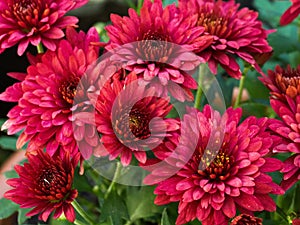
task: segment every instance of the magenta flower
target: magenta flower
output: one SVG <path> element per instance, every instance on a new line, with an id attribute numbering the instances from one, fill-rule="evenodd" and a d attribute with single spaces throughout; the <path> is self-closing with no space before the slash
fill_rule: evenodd
<path id="1" fill-rule="evenodd" d="M 262 220 L 261 218 L 256 217 L 249 215 L 245 214 L 241 214 L 239 215 L 233 219 L 231 223 L 229 224 L 232 225 L 263 225 Z"/>
<path id="2" fill-rule="evenodd" d="M 36 58 L 31 58 L 31 64 L 27 70 L 27 74 L 14 73 L 10 74 L 21 81 L 15 84 L 0 95 L 0 100 L 7 101 L 18 102 L 18 104 L 9 111 L 8 115 L 9 119 L 3 124 L 2 129 L 7 129 L 9 134 L 14 134 L 23 130 L 17 142 L 17 148 L 21 148 L 26 142 L 29 142 L 28 151 L 46 147 L 47 152 L 52 156 L 56 154 L 64 155 L 65 151 L 69 151 L 72 156 L 78 152 L 78 147 L 82 150 L 81 153 L 84 158 L 88 158 L 92 152 L 92 148 L 98 145 L 98 136 L 96 133 L 96 128 L 90 119 L 86 121 L 86 118 L 91 118 L 92 113 L 90 109 L 91 105 L 88 94 L 88 88 L 92 85 L 96 85 L 94 77 L 99 77 L 99 73 L 91 73 L 94 69 L 93 63 L 97 60 L 99 48 L 92 45 L 89 43 L 99 41 L 99 36 L 94 28 L 90 29 L 87 34 L 81 31 L 78 33 L 72 28 L 68 28 L 66 34 L 67 40 L 61 40 L 56 51 L 48 51 L 44 54 Z M 93 84 L 83 82 L 88 73 L 88 80 Z"/>
<path id="3" fill-rule="evenodd" d="M 68 151 L 63 158 L 57 157 L 52 158 L 48 153 L 38 150 L 38 151 L 27 154 L 28 159 L 28 163 L 25 163 L 24 166 L 16 165 L 15 169 L 19 176 L 19 178 L 13 178 L 8 180 L 7 183 L 14 188 L 8 191 L 4 194 L 4 197 L 20 205 L 21 208 L 35 208 L 26 214 L 26 216 L 32 216 L 38 214 L 40 220 L 46 221 L 51 213 L 54 212 L 54 218 L 58 218 L 63 213 L 70 222 L 74 222 L 75 218 L 75 212 L 73 207 L 71 204 L 76 197 L 78 193 L 76 189 L 72 189 L 72 185 L 74 176 L 74 170 L 78 163 L 79 159 L 79 154 L 75 155 L 71 160 Z"/>
<path id="4" fill-rule="evenodd" d="M 290 23 L 296 18 L 297 18 L 300 13 L 300 1 L 298 0 L 289 0 L 293 3 L 292 4 L 283 14 L 280 19 L 280 25 L 286 25 Z"/>
<path id="5" fill-rule="evenodd" d="M 106 29 L 110 38 L 107 49 L 114 53 L 113 60 L 123 61 L 125 69 L 135 72 L 139 78 L 143 78 L 143 83 L 155 86 L 158 94 L 165 96 L 169 93 L 173 96 L 181 101 L 194 99 L 190 89 L 197 89 L 197 84 L 193 79 L 190 74 L 203 60 L 199 57 L 193 54 L 192 51 L 200 51 L 206 48 L 212 41 L 212 37 L 202 35 L 204 31 L 204 27 L 192 27 L 191 25 L 195 23 L 195 17 L 186 17 L 181 13 L 175 5 L 169 5 L 164 9 L 161 0 L 156 0 L 152 2 L 149 0 L 145 0 L 139 15 L 133 9 L 129 9 L 129 17 L 122 17 L 113 14 L 111 17 L 112 25 L 108 25 Z"/>
<path id="6" fill-rule="evenodd" d="M 292 185 L 300 179 L 300 130 L 299 126 L 300 122 L 299 118 L 300 108 L 299 109 L 300 101 L 300 66 L 293 70 L 289 65 L 285 70 L 279 66 L 276 66 L 275 71 L 269 70 L 268 73 L 268 77 L 261 78 L 262 82 L 269 88 L 271 97 L 270 104 L 274 110 L 281 119 L 281 121 L 274 119 L 270 125 L 270 129 L 279 135 L 282 139 L 282 141 L 275 145 L 273 152 L 278 153 L 287 152 L 292 154 L 284 163 L 282 171 L 284 175 L 281 185 L 285 190 L 289 189 Z"/>
<path id="7" fill-rule="evenodd" d="M 179 215 L 176 221 L 177 225 L 184 224 L 197 218 L 204 225 L 227 225 L 230 219 L 236 215 L 236 211 L 251 215 L 256 211 L 276 211 L 276 205 L 269 194 L 283 194 L 284 192 L 272 179 L 267 173 L 281 169 L 282 164 L 280 160 L 268 157 L 273 143 L 273 136 L 267 131 L 268 123 L 268 118 L 258 119 L 250 116 L 238 125 L 241 115 L 241 110 L 229 108 L 223 116 L 206 104 L 202 113 L 194 109 L 182 117 L 180 141 L 178 147 L 165 161 L 166 165 L 154 168 L 145 179 L 146 184 L 158 184 L 154 192 L 157 196 L 155 200 L 156 204 L 160 205 L 172 202 L 179 202 L 178 211 Z"/>
<path id="8" fill-rule="evenodd" d="M 40 43 L 44 44 L 49 50 L 56 50 L 56 41 L 64 36 L 64 32 L 61 30 L 69 26 L 76 26 L 78 19 L 73 16 L 64 16 L 68 11 L 80 7 L 88 2 L 88 0 L 10 0 L 0 0 L 0 51 L 3 51 L 8 48 L 18 44 L 18 55 L 22 55 L 25 51 L 29 43 L 36 46 Z"/>
<path id="9" fill-rule="evenodd" d="M 298 218 L 294 219 L 293 218 L 292 225 L 300 225 L 300 219 Z"/>
<path id="10" fill-rule="evenodd" d="M 139 85 L 136 75 L 132 72 L 131 74 L 127 75 L 125 81 L 117 79 L 118 73 L 110 80 L 105 84 L 101 91 L 96 104 L 96 113 L 95 117 L 98 132 L 101 134 L 101 142 L 105 148 L 100 155 L 109 155 L 109 159 L 112 160 L 120 156 L 121 163 L 125 166 L 129 165 L 132 159 L 132 154 L 140 163 L 145 163 L 147 159 L 146 149 L 150 150 L 158 146 L 169 133 L 179 128 L 177 120 L 164 118 L 170 111 L 172 107 L 169 103 L 169 98 L 161 98 L 156 96 L 154 88 L 147 88 Z"/>
<path id="11" fill-rule="evenodd" d="M 210 69 L 215 75 L 217 72 L 217 66 L 219 63 L 232 78 L 240 78 L 242 74 L 241 73 L 240 68 L 234 57 L 234 55 L 239 57 L 260 71 L 258 64 L 255 60 L 254 55 L 268 53 L 273 50 L 266 40 L 268 33 L 262 26 L 262 22 L 257 19 L 258 13 L 247 8 L 239 9 L 239 4 L 236 4 L 234 0 L 231 0 L 227 2 L 223 1 L 207 0 L 179 0 L 179 9 L 188 16 L 192 15 L 198 19 L 194 26 L 204 28 L 205 32 L 200 35 L 206 35 L 213 36 L 214 41 L 206 49 L 195 52 L 200 56 L 205 59 L 208 63 Z"/>

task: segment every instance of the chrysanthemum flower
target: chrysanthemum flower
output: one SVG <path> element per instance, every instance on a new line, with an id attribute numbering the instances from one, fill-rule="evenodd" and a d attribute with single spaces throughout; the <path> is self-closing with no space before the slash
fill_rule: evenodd
<path id="1" fill-rule="evenodd" d="M 256 217 L 249 215 L 245 214 L 241 214 L 239 215 L 232 220 L 231 225 L 263 225 L 262 220 L 261 218 Z"/>
<path id="2" fill-rule="evenodd" d="M 227 2 L 223 1 L 209 0 L 179 0 L 179 7 L 184 14 L 197 16 L 197 21 L 195 26 L 204 28 L 205 30 L 204 35 L 208 35 L 213 36 L 214 40 L 212 44 L 203 51 L 199 51 L 196 53 L 207 61 L 210 69 L 216 75 L 218 63 L 222 66 L 229 75 L 235 78 L 241 78 L 241 73 L 240 68 L 234 57 L 234 55 L 239 57 L 260 71 L 260 70 L 253 56 L 259 54 L 267 53 L 273 51 L 266 40 L 268 33 L 262 26 L 262 22 L 257 19 L 258 13 L 247 8 L 239 9 L 239 4 L 237 4 L 232 0 Z"/>
<path id="3" fill-rule="evenodd" d="M 178 211 L 179 215 L 175 224 L 184 224 L 197 218 L 204 225 L 227 225 L 230 218 L 234 217 L 237 211 L 251 215 L 256 211 L 276 211 L 276 204 L 268 194 L 284 194 L 283 190 L 277 185 L 267 173 L 281 169 L 282 163 L 278 159 L 267 157 L 273 142 L 271 134 L 266 131 L 268 123 L 268 118 L 258 119 L 254 117 L 248 118 L 238 125 L 241 115 L 241 110 L 229 108 L 222 117 L 209 106 L 205 106 L 202 112 L 192 110 L 184 116 L 181 125 L 181 133 L 179 145 L 172 155 L 164 160 L 168 165 L 154 168 L 145 179 L 145 184 L 153 184 L 159 181 L 154 192 L 157 196 L 154 202 L 159 205 L 175 202 L 179 202 Z"/>
<path id="4" fill-rule="evenodd" d="M 144 83 L 149 84 L 156 87 L 156 92 L 165 96 L 170 93 L 176 98 L 182 101 L 187 100 L 192 100 L 193 96 L 190 89 L 197 89 L 197 84 L 193 79 L 189 73 L 203 61 L 202 59 L 192 53 L 192 51 L 200 51 L 207 47 L 212 41 L 212 37 L 203 35 L 204 27 L 192 27 L 191 25 L 195 23 L 195 17 L 186 17 L 180 13 L 175 5 L 169 5 L 164 9 L 161 0 L 154 0 L 154 3 L 149 0 L 145 0 L 139 15 L 134 9 L 129 9 L 129 17 L 123 17 L 113 14 L 111 16 L 112 25 L 107 26 L 106 29 L 110 40 L 107 46 L 108 51 L 114 49 L 114 60 L 123 61 L 127 70 L 135 72 L 139 78 L 143 78 Z"/>
<path id="5" fill-rule="evenodd" d="M 178 122 L 172 118 L 166 119 L 165 117 L 170 111 L 172 107 L 169 103 L 169 98 L 161 98 L 156 96 L 154 88 L 147 88 L 139 85 L 135 74 L 132 71 L 125 80 L 116 79 L 115 77 L 107 82 L 102 89 L 96 104 L 96 113 L 95 117 L 98 132 L 101 134 L 101 142 L 105 148 L 101 154 L 104 155 L 109 155 L 109 159 L 112 160 L 120 156 L 121 163 L 125 166 L 129 165 L 132 159 L 132 154 L 140 163 L 145 163 L 147 157 L 146 150 L 150 150 L 158 146 L 169 132 L 178 129 Z"/>
<path id="6" fill-rule="evenodd" d="M 25 163 L 24 166 L 16 165 L 15 169 L 19 176 L 19 178 L 13 178 L 8 180 L 7 183 L 14 188 L 8 191 L 4 194 L 4 197 L 20 205 L 21 208 L 30 208 L 35 207 L 25 215 L 32 216 L 38 214 L 40 220 L 46 221 L 51 213 L 54 212 L 54 218 L 58 218 L 63 213 L 70 222 L 74 222 L 75 218 L 75 214 L 73 206 L 71 204 L 78 194 L 77 190 L 72 188 L 74 173 L 74 169 L 77 165 L 79 160 L 79 154 L 75 155 L 71 160 L 67 152 L 63 158 L 57 157 L 52 157 L 47 153 L 39 150 L 34 153 L 27 154 L 28 159 L 28 163 Z"/>
<path id="7" fill-rule="evenodd" d="M 60 154 L 65 155 L 64 151 L 69 151 L 72 156 L 78 152 L 78 144 L 83 157 L 87 158 L 91 155 L 92 147 L 98 144 L 98 136 L 96 133 L 96 129 L 92 123 L 90 110 L 91 104 L 87 95 L 89 93 L 88 88 L 96 83 L 93 76 L 99 76 L 99 73 L 89 73 L 89 70 L 94 70 L 94 62 L 97 60 L 99 47 L 92 46 L 90 43 L 99 41 L 99 37 L 97 31 L 92 27 L 87 34 L 81 31 L 78 33 L 72 28 L 68 28 L 66 34 L 68 40 L 61 40 L 56 51 L 48 51 L 37 59 L 31 59 L 32 65 L 29 66 L 26 74 L 13 73 L 12 75 L 21 81 L 8 88 L 5 92 L 0 95 L 0 100 L 7 101 L 18 102 L 17 106 L 13 107 L 8 114 L 9 119 L 3 124 L 2 129 L 7 129 L 9 135 L 23 130 L 17 142 L 17 148 L 21 148 L 29 140 L 28 151 L 46 147 L 47 152 L 51 155 Z M 88 74 L 91 84 L 82 82 L 82 78 Z"/>
<path id="8" fill-rule="evenodd" d="M 55 41 L 62 38 L 65 33 L 61 30 L 69 26 L 75 26 L 78 20 L 75 16 L 64 16 L 68 11 L 80 7 L 88 2 L 88 0 L 9 0 L 0 0 L 0 51 L 18 44 L 18 55 L 22 55 L 25 51 L 29 43 L 36 46 L 41 42 L 49 49 L 54 50 L 56 49 Z"/>
<path id="9" fill-rule="evenodd" d="M 300 1 L 298 0 L 291 0 L 292 4 L 283 14 L 280 19 L 280 25 L 286 25 L 290 23 L 296 18 L 297 18 L 300 13 Z"/>
<path id="10" fill-rule="evenodd" d="M 274 71 L 272 70 L 268 70 L 268 76 L 265 76 L 261 78 L 260 79 L 271 92 L 270 93 L 272 99 L 279 99 L 282 101 L 288 101 L 287 98 L 293 99 L 298 95 L 300 94 L 300 65 L 295 69 L 291 68 L 289 64 L 286 69 L 282 68 L 278 65 L 277 64 Z"/>
<path id="11" fill-rule="evenodd" d="M 292 221 L 292 225 L 300 225 L 300 219 L 298 218 L 297 218 Z"/>
<path id="12" fill-rule="evenodd" d="M 289 189 L 292 185 L 300 179 L 300 130 L 299 126 L 300 122 L 299 116 L 300 110 L 300 66 L 293 70 L 289 65 L 285 70 L 279 66 L 276 66 L 275 71 L 269 70 L 268 73 L 268 77 L 261 78 L 262 82 L 270 89 L 270 98 L 271 96 L 270 104 L 274 110 L 281 119 L 281 121 L 274 119 L 270 125 L 271 129 L 284 139 L 274 147 L 274 152 L 289 152 L 293 155 L 285 161 L 282 171 L 284 174 L 281 185 L 285 190 Z"/>

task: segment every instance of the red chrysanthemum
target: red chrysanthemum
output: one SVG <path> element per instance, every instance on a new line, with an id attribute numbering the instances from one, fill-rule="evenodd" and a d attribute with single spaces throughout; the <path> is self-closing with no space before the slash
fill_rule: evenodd
<path id="1" fill-rule="evenodd" d="M 36 46 L 41 42 L 49 49 L 54 50 L 56 49 L 55 41 L 64 37 L 64 32 L 61 30 L 69 26 L 75 26 L 78 20 L 75 16 L 64 16 L 68 11 L 80 7 L 88 2 L 88 0 L 14 0 L 1 0 L 0 5 L 0 52 L 19 43 L 18 50 L 18 55 L 22 55 L 25 51 L 29 43 Z"/>
<path id="2" fill-rule="evenodd" d="M 145 178 L 145 183 L 150 184 L 158 183 L 155 192 L 156 196 L 155 203 L 160 205 L 179 201 L 177 224 L 183 224 L 196 218 L 201 221 L 203 225 L 227 225 L 230 219 L 236 215 L 236 210 L 253 216 L 253 211 L 276 211 L 276 204 L 268 194 L 284 194 L 283 190 L 265 173 L 280 170 L 283 163 L 278 159 L 267 157 L 273 142 L 273 137 L 267 130 L 268 118 L 258 119 L 254 117 L 247 118 L 238 126 L 242 110 L 229 108 L 222 117 L 209 106 L 205 106 L 202 112 L 192 110 L 184 116 L 181 125 L 181 131 L 180 142 L 174 153 L 164 160 L 166 164 L 153 168 L 150 175 Z"/>
<path id="3" fill-rule="evenodd" d="M 112 160 L 120 156 L 121 163 L 125 166 L 129 165 L 132 159 L 132 153 L 139 162 L 144 163 L 147 158 L 146 151 L 154 148 L 161 143 L 165 136 L 169 135 L 169 132 L 178 129 L 178 121 L 170 118 L 168 119 L 165 118 L 170 111 L 172 107 L 169 103 L 169 98 L 161 98 L 156 96 L 154 88 L 145 88 L 145 86 L 139 85 L 135 74 L 131 72 L 124 81 L 119 79 L 117 74 L 105 84 L 101 91 L 96 104 L 96 113 L 95 117 L 97 129 L 101 136 L 101 143 L 103 143 L 104 148 L 101 155 L 109 155 L 109 159 Z"/>
<path id="4" fill-rule="evenodd" d="M 300 219 L 298 218 L 294 219 L 293 218 L 292 225 L 300 225 Z"/>
<path id="5" fill-rule="evenodd" d="M 214 40 L 212 44 L 209 47 L 202 51 L 198 51 L 197 54 L 206 60 L 208 63 L 210 69 L 215 75 L 217 72 L 217 65 L 220 64 L 231 77 L 240 78 L 242 75 L 238 64 L 233 56 L 236 55 L 250 64 L 260 71 L 256 61 L 255 60 L 254 55 L 267 53 L 273 51 L 266 40 L 268 33 L 267 31 L 263 29 L 261 21 L 257 20 L 258 13 L 247 8 L 239 9 L 239 4 L 236 4 L 234 0 L 231 0 L 227 2 L 218 0 L 179 0 L 179 7 L 184 14 L 197 16 L 197 21 L 195 26 L 204 28 L 205 30 L 204 35 L 213 36 Z"/>
<path id="6" fill-rule="evenodd" d="M 70 222 L 74 222 L 75 218 L 75 212 L 73 207 L 71 204 L 78 194 L 77 190 L 72 188 L 74 173 L 74 169 L 77 165 L 79 160 L 79 154 L 75 155 L 71 160 L 70 156 L 67 152 L 63 158 L 57 157 L 52 158 L 48 153 L 39 150 L 34 153 L 27 154 L 28 159 L 28 163 L 25 163 L 24 166 L 16 165 L 15 169 L 19 176 L 19 178 L 13 178 L 8 180 L 7 183 L 14 188 L 8 191 L 4 194 L 4 197 L 20 205 L 21 208 L 30 208 L 35 207 L 25 215 L 32 216 L 38 214 L 40 220 L 46 221 L 51 213 L 54 211 L 54 218 L 58 218 L 63 213 Z"/>
<path id="7" fill-rule="evenodd" d="M 268 76 L 265 76 L 261 78 L 260 79 L 271 92 L 270 93 L 272 99 L 278 99 L 285 102 L 290 101 L 289 99 L 293 99 L 298 95 L 300 94 L 300 65 L 295 69 L 291 68 L 289 64 L 286 69 L 282 68 L 278 65 L 277 64 L 274 71 L 270 70 L 268 70 Z"/>
<path id="8" fill-rule="evenodd" d="M 233 219 L 230 225 L 263 225 L 262 220 L 261 218 L 255 217 L 250 215 L 244 214 L 240 214 L 242 215 L 239 215 Z"/>
<path id="9" fill-rule="evenodd" d="M 129 17 L 122 17 L 112 14 L 111 18 L 112 24 L 106 27 L 107 32 L 110 40 L 106 48 L 114 53 L 113 60 L 124 61 L 124 66 L 127 70 L 135 72 L 139 78 L 143 78 L 144 83 L 149 84 L 156 87 L 156 92 L 165 96 L 169 93 L 181 101 L 188 100 L 192 100 L 193 96 L 190 89 L 197 89 L 197 84 L 189 73 L 204 60 L 193 54 L 192 51 L 200 51 L 207 47 L 212 41 L 212 37 L 202 35 L 205 28 L 199 27 L 191 27 L 195 22 L 195 17 L 186 17 L 180 13 L 175 5 L 169 5 L 164 9 L 161 0 L 156 0 L 152 3 L 151 0 L 145 0 L 139 15 L 134 9 L 129 9 Z"/>
<path id="10" fill-rule="evenodd" d="M 292 185 L 300 179 L 300 103 L 300 66 L 293 70 L 289 65 L 285 70 L 279 66 L 276 66 L 275 71 L 269 70 L 268 73 L 268 77 L 261 78 L 262 82 L 269 88 L 271 97 L 270 104 L 274 110 L 281 119 L 281 121 L 274 119 L 270 126 L 271 130 L 272 130 L 281 136 L 284 139 L 274 147 L 274 152 L 289 152 L 293 154 L 284 162 L 284 166 L 282 170 L 284 174 L 283 180 L 281 184 L 285 190 L 289 189 Z"/>
<path id="11" fill-rule="evenodd" d="M 17 106 L 13 107 L 8 114 L 9 119 L 3 124 L 2 129 L 7 129 L 9 134 L 14 134 L 24 129 L 19 138 L 17 144 L 17 148 L 21 148 L 29 140 L 28 151 L 45 147 L 47 151 L 50 155 L 59 154 L 65 155 L 64 151 L 69 151 L 72 156 L 78 152 L 78 145 L 84 158 L 88 158 L 91 154 L 92 148 L 98 145 L 98 136 L 92 120 L 91 104 L 88 96 L 90 86 L 96 87 L 96 80 L 100 75 L 94 72 L 94 63 L 98 57 L 99 47 L 92 46 L 90 43 L 99 41 L 99 37 L 97 31 L 92 27 L 87 34 L 81 31 L 78 33 L 72 28 L 68 28 L 66 34 L 68 40 L 61 40 L 56 51 L 49 51 L 35 59 L 31 59 L 31 64 L 27 70 L 27 74 L 14 73 L 10 74 L 21 81 L 8 88 L 4 93 L 0 94 L 0 99 L 4 101 L 18 102 Z M 89 77 L 84 79 L 85 75 Z"/>
<path id="12" fill-rule="evenodd" d="M 300 0 L 289 0 L 293 3 L 292 4 L 283 14 L 280 19 L 280 25 L 286 25 L 290 23 L 296 18 L 297 18 L 300 13 Z"/>

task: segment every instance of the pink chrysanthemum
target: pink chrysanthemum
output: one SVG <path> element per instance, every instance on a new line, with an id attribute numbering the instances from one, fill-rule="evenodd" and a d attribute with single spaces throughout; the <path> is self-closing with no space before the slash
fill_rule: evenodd
<path id="1" fill-rule="evenodd" d="M 155 192 L 156 196 L 155 203 L 160 205 L 179 201 L 177 225 L 186 223 L 197 218 L 204 225 L 227 225 L 230 218 L 234 217 L 237 211 L 251 215 L 256 211 L 276 211 L 276 204 L 268 194 L 284 194 L 283 190 L 265 173 L 281 169 L 282 163 L 278 159 L 267 157 L 273 142 L 273 136 L 267 131 L 268 118 L 258 119 L 254 117 L 248 118 L 238 125 L 241 115 L 241 110 L 229 108 L 223 116 L 206 105 L 202 112 L 192 110 L 184 116 L 181 125 L 181 133 L 179 146 L 169 157 L 165 159 L 166 165 L 154 168 L 145 179 L 145 183 L 150 184 L 158 183 Z"/>
<path id="2" fill-rule="evenodd" d="M 260 70 L 253 56 L 273 51 L 266 40 L 268 33 L 267 31 L 263 29 L 261 21 L 257 20 L 258 13 L 246 8 L 239 9 L 239 4 L 237 4 L 232 0 L 227 2 L 218 0 L 179 0 L 179 7 L 187 16 L 192 15 L 196 16 L 197 20 L 195 26 L 200 27 L 205 29 L 204 35 L 213 36 L 214 40 L 212 44 L 209 47 L 202 51 L 198 51 L 197 54 L 206 60 L 208 63 L 210 69 L 215 75 L 217 72 L 217 65 L 220 64 L 231 77 L 240 78 L 242 74 L 234 56 L 235 55 L 246 61 L 260 71 Z"/>
<path id="3" fill-rule="evenodd" d="M 18 102 L 17 106 L 13 107 L 8 114 L 9 119 L 3 124 L 2 129 L 7 129 L 9 134 L 14 134 L 24 129 L 19 138 L 17 144 L 17 148 L 21 148 L 29 140 L 28 151 L 46 147 L 47 152 L 51 155 L 60 154 L 65 155 L 64 151 L 69 151 L 72 156 L 78 152 L 78 144 L 83 157 L 87 158 L 91 155 L 92 147 L 97 146 L 99 139 L 94 126 L 91 120 L 93 113 L 89 110 L 91 104 L 87 95 L 89 87 L 96 85 L 94 77 L 95 75 L 98 79 L 99 73 L 88 72 L 94 70 L 94 63 L 98 57 L 99 47 L 92 46 L 90 43 L 99 41 L 99 37 L 97 31 L 92 27 L 87 34 L 81 31 L 78 33 L 72 28 L 68 28 L 66 34 L 68 40 L 61 40 L 56 51 L 48 51 L 40 57 L 31 60 L 32 65 L 27 68 L 27 74 L 14 73 L 10 74 L 21 81 L 15 84 L 0 95 L 0 100 L 7 101 Z M 82 82 L 86 80 L 93 83 Z M 90 76 L 86 79 L 82 79 L 86 76 Z"/>
<path id="4" fill-rule="evenodd" d="M 233 219 L 230 225 L 263 225 L 262 221 L 264 221 L 260 218 L 245 214 L 240 214 L 242 215 L 239 215 Z"/>
<path id="5" fill-rule="evenodd" d="M 74 169 L 77 165 L 79 160 L 79 154 L 75 155 L 71 160 L 67 152 L 63 158 L 57 157 L 53 158 L 47 153 L 39 150 L 34 153 L 27 154 L 28 160 L 29 162 L 24 164 L 24 166 L 16 165 L 15 169 L 19 176 L 19 178 L 13 178 L 8 180 L 7 183 L 14 188 L 8 191 L 4 194 L 4 197 L 20 205 L 21 208 L 30 208 L 35 207 L 25 215 L 32 216 L 38 214 L 40 220 L 46 221 L 51 213 L 54 212 L 54 218 L 58 218 L 63 213 L 70 222 L 74 222 L 75 218 L 75 212 L 73 207 L 71 204 L 78 194 L 77 190 L 72 188 L 74 173 Z"/>
<path id="6" fill-rule="evenodd" d="M 55 41 L 64 37 L 64 32 L 61 30 L 69 26 L 75 26 L 78 20 L 75 16 L 64 16 L 68 11 L 80 7 L 88 2 L 88 0 L 10 0 L 0 0 L 0 51 L 18 44 L 18 55 L 22 55 L 25 51 L 29 43 L 30 43 L 36 47 L 41 41 L 48 49 L 55 50 L 56 46 Z"/>
<path id="7" fill-rule="evenodd" d="M 199 27 L 190 27 L 195 21 L 195 17 L 186 17 L 180 13 L 175 5 L 169 5 L 164 9 L 161 0 L 155 0 L 152 2 L 149 0 L 145 0 L 139 15 L 133 9 L 129 9 L 129 17 L 122 17 L 113 14 L 111 17 L 112 25 L 107 26 L 106 29 L 110 40 L 107 46 L 108 50 L 114 50 L 113 60 L 123 61 L 127 70 L 135 72 L 139 78 L 143 78 L 143 82 L 156 87 L 156 92 L 165 96 L 169 93 L 181 101 L 194 99 L 190 89 L 197 89 L 197 84 L 188 73 L 195 69 L 203 60 L 192 53 L 192 51 L 200 51 L 207 47 L 212 41 L 212 37 L 202 35 L 205 28 Z"/>
<path id="8" fill-rule="evenodd" d="M 129 165 L 132 159 L 132 153 L 140 163 L 145 163 L 147 157 L 146 150 L 151 150 L 161 143 L 165 136 L 168 136 L 170 131 L 176 130 L 179 126 L 177 120 L 164 118 L 170 111 L 172 107 L 169 103 L 169 98 L 161 98 L 156 96 L 154 88 L 147 88 L 139 85 L 135 74 L 132 71 L 125 80 L 120 80 L 114 76 L 112 80 L 107 82 L 102 89 L 96 104 L 96 113 L 95 117 L 98 132 L 101 134 L 101 142 L 105 148 L 101 154 L 104 155 L 109 155 L 109 159 L 112 160 L 120 156 L 121 163 L 125 166 Z"/>
<path id="9" fill-rule="evenodd" d="M 275 71 L 269 70 L 268 73 L 268 77 L 261 78 L 262 82 L 269 88 L 271 97 L 270 104 L 274 110 L 281 119 L 281 121 L 274 119 L 270 126 L 272 130 L 281 136 L 284 139 L 274 147 L 274 152 L 289 152 L 293 155 L 285 161 L 282 171 L 284 175 L 281 185 L 285 190 L 289 189 L 292 185 L 300 179 L 300 127 L 299 129 L 300 119 L 299 117 L 300 113 L 300 66 L 293 70 L 289 65 L 285 70 L 279 66 L 276 66 Z"/>
<path id="10" fill-rule="evenodd" d="M 296 18 L 297 18 L 300 13 L 300 0 L 289 0 L 293 3 L 292 4 L 283 14 L 280 19 L 280 25 L 286 25 L 290 23 Z"/>

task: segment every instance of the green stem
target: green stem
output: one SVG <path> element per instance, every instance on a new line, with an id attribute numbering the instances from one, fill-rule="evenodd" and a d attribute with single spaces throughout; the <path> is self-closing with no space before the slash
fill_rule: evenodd
<path id="1" fill-rule="evenodd" d="M 75 199 L 72 203 L 72 205 L 75 209 L 82 217 L 89 225 L 94 225 L 94 223 L 90 216 L 89 216 L 79 204 Z"/>
<path id="2" fill-rule="evenodd" d="M 85 223 L 81 221 L 76 219 L 74 222 L 75 225 L 87 225 Z"/>
<path id="3" fill-rule="evenodd" d="M 127 222 L 125 225 L 131 225 L 132 223 L 130 220 L 128 221 Z"/>
<path id="4" fill-rule="evenodd" d="M 121 171 L 122 166 L 121 165 L 118 161 L 116 167 L 116 168 L 113 179 L 112 180 L 109 187 L 108 188 L 105 194 L 104 199 L 108 199 L 107 198 L 111 192 L 115 184 L 117 179 L 119 178 Z"/>
<path id="5" fill-rule="evenodd" d="M 206 68 L 205 69 L 206 65 L 206 64 L 202 63 L 204 64 L 201 64 L 199 68 L 198 79 L 198 88 L 196 94 L 194 106 L 195 108 L 199 109 L 201 104 L 201 100 L 203 92 L 202 86 L 204 75 Z"/>
<path id="6" fill-rule="evenodd" d="M 246 75 L 249 69 L 247 66 L 244 70 L 244 73 L 243 73 L 239 83 L 239 90 L 238 95 L 235 102 L 234 107 L 235 108 L 239 107 L 241 100 L 243 92 L 245 80 Z"/>
<path id="7" fill-rule="evenodd" d="M 135 5 L 132 0 L 126 0 L 127 3 L 129 7 L 135 9 Z"/>
<path id="8" fill-rule="evenodd" d="M 276 213 L 278 213 L 285 221 L 290 223 L 290 222 L 286 213 L 278 206 L 276 208 Z"/>
<path id="9" fill-rule="evenodd" d="M 44 51 L 42 43 L 40 42 L 37 46 L 37 52 L 40 53 L 44 53 Z"/>
<path id="10" fill-rule="evenodd" d="M 140 11 L 142 7 L 143 1 L 144 0 L 138 0 L 136 12 L 137 11 L 139 15 L 140 13 Z"/>
<path id="11" fill-rule="evenodd" d="M 297 24 L 298 30 L 297 28 L 298 34 L 298 41 L 300 41 L 300 20 L 298 17 Z"/>

